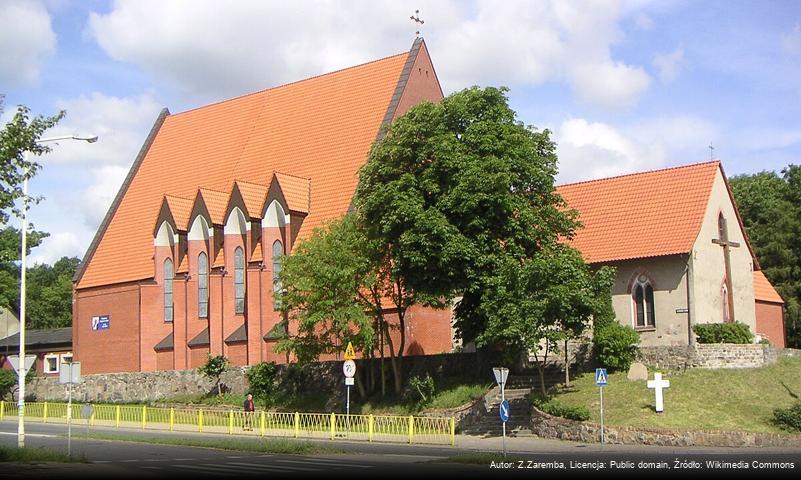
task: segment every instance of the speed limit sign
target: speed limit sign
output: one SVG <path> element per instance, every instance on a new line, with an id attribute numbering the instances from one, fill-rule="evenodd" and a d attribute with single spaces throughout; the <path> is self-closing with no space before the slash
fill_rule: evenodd
<path id="1" fill-rule="evenodd" d="M 352 360 L 348 360 L 343 363 L 343 372 L 346 378 L 353 378 L 356 372 L 356 366 L 354 361 Z"/>

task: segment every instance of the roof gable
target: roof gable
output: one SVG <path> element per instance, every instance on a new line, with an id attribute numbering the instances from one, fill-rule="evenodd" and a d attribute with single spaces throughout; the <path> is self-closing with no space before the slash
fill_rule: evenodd
<path id="1" fill-rule="evenodd" d="M 755 300 L 772 303 L 784 304 L 783 299 L 766 277 L 762 271 L 753 271 L 753 277 Z"/>
<path id="2" fill-rule="evenodd" d="M 84 268 L 76 277 L 80 288 L 152 278 L 152 237 L 148 228 L 141 228 L 142 219 L 149 224 L 157 215 L 164 194 L 192 199 L 199 187 L 213 223 L 222 224 L 228 195 L 234 180 L 258 184 L 264 181 L 265 172 L 278 171 L 297 177 L 314 179 L 316 208 L 309 213 L 298 235 L 301 239 L 326 221 L 344 214 L 356 188 L 359 167 L 366 161 L 369 150 L 379 131 L 410 54 L 406 52 L 365 64 L 168 116 L 158 123 L 142 150 L 85 259 Z M 418 51 L 422 41 L 417 40 L 414 46 Z M 218 200 L 211 190 L 220 193 Z"/>

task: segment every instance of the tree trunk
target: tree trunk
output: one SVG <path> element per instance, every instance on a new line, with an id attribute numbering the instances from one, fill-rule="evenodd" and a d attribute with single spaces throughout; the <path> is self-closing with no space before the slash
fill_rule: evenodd
<path id="1" fill-rule="evenodd" d="M 547 392 L 545 386 L 545 375 L 544 377 L 545 363 L 546 363 L 549 351 L 549 344 L 546 342 L 545 352 L 542 361 L 540 361 L 536 350 L 534 350 L 534 355 L 537 366 L 540 382 L 540 391 L 543 398 L 547 398 Z"/>
<path id="2" fill-rule="evenodd" d="M 362 374 L 361 369 L 357 369 L 357 372 L 355 376 L 355 385 L 359 394 L 361 400 L 366 400 L 366 393 L 363 380 L 362 382 Z"/>
<path id="3" fill-rule="evenodd" d="M 565 369 L 565 386 L 568 387 L 570 386 L 569 365 L 568 345 L 568 341 L 566 338 L 564 341 Z"/>
<path id="4" fill-rule="evenodd" d="M 396 394 L 400 394 L 402 390 L 402 384 L 400 372 L 399 364 L 396 352 L 394 349 L 394 345 L 388 330 L 388 326 L 385 322 L 384 326 L 387 342 L 389 348 L 390 354 L 390 361 L 393 372 L 394 384 L 394 389 Z"/>
<path id="5" fill-rule="evenodd" d="M 385 368 L 384 345 L 384 341 L 383 318 L 379 322 L 379 332 L 380 336 L 379 340 L 380 346 L 380 360 L 379 364 L 380 372 L 381 389 L 381 393 L 382 399 L 386 394 L 386 383 Z"/>

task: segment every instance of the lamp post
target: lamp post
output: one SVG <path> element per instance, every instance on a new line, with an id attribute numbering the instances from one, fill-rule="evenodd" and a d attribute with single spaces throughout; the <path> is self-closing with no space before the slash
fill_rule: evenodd
<path id="1" fill-rule="evenodd" d="M 27 218 L 28 198 L 28 179 L 26 174 L 23 180 L 23 204 L 21 234 L 21 266 L 20 301 L 19 350 L 18 395 L 18 447 L 23 448 L 25 444 L 24 412 L 25 390 L 25 378 L 27 374 L 25 363 L 25 331 L 26 303 L 26 280 L 27 234 L 28 223 Z M 98 136 L 83 137 L 75 135 L 66 135 L 37 140 L 38 144 L 63 140 L 78 140 L 93 143 L 98 140 Z M 25 164 L 28 160 L 28 150 L 23 153 Z"/>

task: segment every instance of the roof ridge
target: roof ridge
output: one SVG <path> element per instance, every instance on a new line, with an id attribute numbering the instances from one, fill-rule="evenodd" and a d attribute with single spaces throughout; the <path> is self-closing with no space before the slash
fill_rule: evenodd
<path id="1" fill-rule="evenodd" d="M 409 54 L 408 50 L 400 53 L 395 54 L 356 65 L 331 71 L 289 82 L 259 90 L 232 97 L 202 105 L 180 112 L 169 115 L 175 117 L 199 110 L 218 105 L 271 91 L 327 76 L 337 74 L 349 70 L 388 60 L 397 57 Z"/>
<path id="2" fill-rule="evenodd" d="M 309 181 L 311 181 L 311 177 L 303 177 L 296 175 L 282 172 L 273 170 L 273 173 L 291 177 L 298 179 Z"/>
<path id="3" fill-rule="evenodd" d="M 266 188 L 270 188 L 268 187 L 270 186 L 259 183 L 258 183 L 242 180 L 234 179 L 234 183 L 250 185 Z"/>
<path id="4" fill-rule="evenodd" d="M 556 188 L 585 184 L 635 176 L 644 175 L 655 173 L 659 173 L 667 171 L 676 170 L 715 164 L 720 165 L 722 161 L 718 160 L 707 161 L 662 168 L 653 170 L 649 170 L 600 178 L 555 185 Z"/>
<path id="5" fill-rule="evenodd" d="M 206 191 L 214 193 L 216 193 L 224 195 L 230 195 L 230 192 L 226 192 L 209 188 L 204 187 L 200 187 L 196 190 L 199 192 Z"/>

